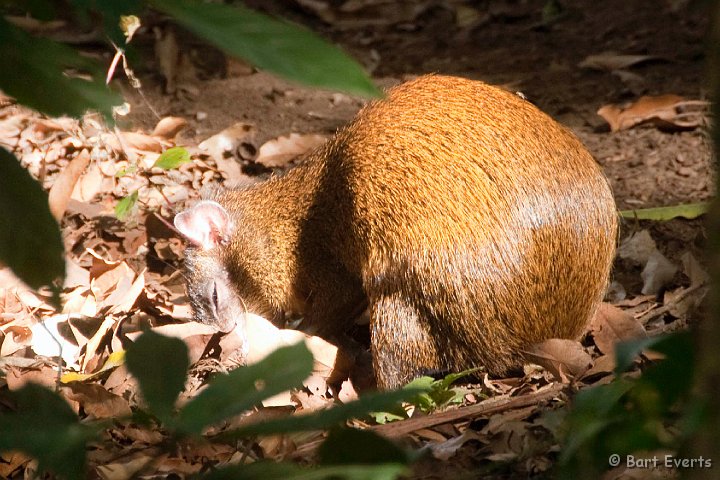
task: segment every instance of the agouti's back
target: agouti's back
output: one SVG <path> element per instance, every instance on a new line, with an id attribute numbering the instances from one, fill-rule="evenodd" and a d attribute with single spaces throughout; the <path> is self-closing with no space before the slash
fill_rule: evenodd
<path id="1" fill-rule="evenodd" d="M 391 89 L 385 99 L 371 104 L 301 166 L 286 175 L 248 189 L 225 192 L 216 199 L 235 225 L 226 232 L 231 242 L 193 250 L 188 256 L 191 298 L 194 282 L 193 270 L 203 270 L 197 277 L 207 276 L 207 268 L 194 266 L 214 262 L 226 271 L 231 292 L 267 314 L 288 307 L 302 310 L 310 324 L 332 336 L 346 328 L 353 312 L 366 303 L 370 306 L 373 359 L 379 386 L 395 387 L 426 371 L 456 371 L 484 365 L 490 373 L 501 374 L 522 363 L 522 351 L 548 338 L 577 338 L 602 298 L 613 257 L 617 227 L 614 201 L 605 179 L 591 156 L 575 136 L 521 97 L 483 83 L 445 76 L 425 76 Z"/>

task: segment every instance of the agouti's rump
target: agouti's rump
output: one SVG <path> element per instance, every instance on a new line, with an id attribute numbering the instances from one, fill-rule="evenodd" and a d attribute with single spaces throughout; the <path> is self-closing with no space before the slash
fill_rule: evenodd
<path id="1" fill-rule="evenodd" d="M 457 371 L 481 365 L 495 375 L 521 364 L 523 350 L 544 339 L 578 337 L 603 295 L 614 252 L 617 225 L 614 201 L 606 180 L 593 159 L 575 136 L 519 96 L 480 82 L 441 76 L 425 76 L 391 89 L 385 99 L 366 106 L 350 124 L 289 174 L 246 189 L 226 191 L 177 216 L 176 225 L 193 243 L 187 254 L 188 290 L 198 320 L 229 329 L 246 309 L 269 315 L 289 307 L 304 314 L 305 321 L 326 337 L 339 337 L 347 328 L 358 305 L 369 304 L 372 353 L 378 383 L 382 388 L 396 387 L 425 371 Z"/>

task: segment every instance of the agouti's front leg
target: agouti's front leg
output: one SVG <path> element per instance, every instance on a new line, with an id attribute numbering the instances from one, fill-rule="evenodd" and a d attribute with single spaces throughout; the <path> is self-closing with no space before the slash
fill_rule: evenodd
<path id="1" fill-rule="evenodd" d="M 430 371 L 438 371 L 444 368 L 440 360 L 442 356 L 429 331 L 429 322 L 423 318 L 421 312 L 399 292 L 370 299 L 371 319 L 370 327 L 373 362 L 379 389 L 389 389 L 401 387 L 417 376 Z"/>

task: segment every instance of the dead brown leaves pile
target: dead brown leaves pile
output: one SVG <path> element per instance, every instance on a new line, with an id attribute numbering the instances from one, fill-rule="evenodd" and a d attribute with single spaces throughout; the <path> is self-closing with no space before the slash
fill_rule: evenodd
<path id="1" fill-rule="evenodd" d="M 137 387 L 123 365 L 122 351 L 145 327 L 185 340 L 193 364 L 184 399 L 198 393 L 210 373 L 235 368 L 243 359 L 237 334 L 221 335 L 206 326 L 177 322 L 191 317 L 180 266 L 182 241 L 167 223 L 174 211 L 204 188 L 222 181 L 228 184 L 255 181 L 250 175 L 284 168 L 325 140 L 324 136 L 291 134 L 256 146 L 253 126 L 241 123 L 229 127 L 189 150 L 193 161 L 168 172 L 153 166 L 162 151 L 175 145 L 174 139 L 186 124 L 183 118 L 169 117 L 160 120 L 152 133 L 110 131 L 95 119 L 46 119 L 11 104 L 0 109 L 0 145 L 12 151 L 48 191 L 52 212 L 62 225 L 67 256 L 68 273 L 64 285 L 64 309 L 57 312 L 40 293 L 30 291 L 6 269 L 0 269 L 0 389 L 16 389 L 28 382 L 56 386 L 60 357 L 64 368 L 60 391 L 77 413 L 90 420 L 126 416 L 139 402 Z M 646 295 L 627 298 L 623 288 L 615 289 L 614 305 L 602 305 L 583 342 L 552 339 L 526 352 L 530 364 L 522 377 L 503 379 L 482 378 L 478 384 L 465 385 L 464 407 L 381 426 L 355 419 L 351 425 L 375 429 L 384 435 L 409 437 L 417 446 L 426 445 L 437 459 L 448 459 L 462 452 L 488 460 L 517 460 L 526 474 L 546 471 L 551 465 L 548 455 L 556 446 L 555 427 L 536 414 L 549 406 L 564 404 L 567 391 L 612 380 L 616 342 L 683 327 L 704 296 L 707 276 L 689 252 L 677 266 L 663 256 L 646 233 L 620 251 L 642 268 Z M 163 439 L 162 432 L 139 428 L 131 423 L 116 423 L 106 431 L 107 448 L 90 452 L 90 465 L 101 478 L 127 477 L 151 464 L 155 472 L 196 473 L 209 464 L 237 461 L 248 454 L 224 445 L 197 445 L 175 455 L 160 454 L 156 447 Z M 341 361 L 334 346 L 292 330 L 280 330 L 262 318 L 249 318 L 250 347 L 247 359 L 254 361 L 281 345 L 305 341 L 316 357 L 315 373 L 305 381 L 305 389 L 276 396 L 251 415 L 254 421 L 295 410 L 309 411 L 356 398 L 353 384 L 343 376 L 335 390 L 329 379 Z M 260 438 L 245 446 L 256 458 L 311 458 L 322 433 Z M 663 109 L 682 110 L 683 100 L 673 97 L 639 113 L 637 107 L 615 122 L 624 127 L 652 110 L 655 117 L 670 121 Z M 0 476 L 33 470 L 33 462 L 21 455 L 7 452 L 0 463 Z M 138 208 L 123 224 L 113 216 L 115 204 L 132 192 L 138 192 Z M 690 286 L 679 287 L 674 282 L 680 273 Z M 665 301 L 658 304 L 655 294 L 665 291 Z"/>

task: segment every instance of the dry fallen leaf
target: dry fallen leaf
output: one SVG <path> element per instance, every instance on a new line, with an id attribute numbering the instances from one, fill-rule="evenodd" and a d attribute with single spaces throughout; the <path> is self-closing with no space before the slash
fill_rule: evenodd
<path id="1" fill-rule="evenodd" d="M 623 69 L 649 61 L 663 60 L 659 57 L 650 55 L 626 55 L 613 52 L 604 52 L 604 53 L 588 56 L 578 65 L 582 68 L 611 71 Z"/>
<path id="2" fill-rule="evenodd" d="M 119 152 L 127 149 L 140 150 L 138 151 L 161 153 L 164 145 L 158 138 L 139 132 L 118 132 L 118 135 L 112 134 L 108 134 L 102 135 L 102 140 L 114 150 Z"/>
<path id="3" fill-rule="evenodd" d="M 128 417 L 132 414 L 129 403 L 123 398 L 119 396 L 109 392 L 103 387 L 95 383 L 90 383 L 72 382 L 64 386 L 66 390 L 65 394 L 70 400 L 78 402 L 85 412 L 92 418 L 100 419 L 107 418 L 115 418 Z"/>
<path id="4" fill-rule="evenodd" d="M 242 172 L 238 161 L 235 157 L 235 153 L 243 143 L 253 144 L 253 139 L 255 132 L 254 126 L 240 122 L 231 126 L 201 142 L 198 146 L 200 150 L 205 152 L 212 157 L 215 161 L 219 170 L 226 179 L 228 183 L 232 184 L 240 181 L 245 177 Z"/>
<path id="5" fill-rule="evenodd" d="M 83 150 L 67 165 L 56 179 L 49 193 L 48 198 L 49 205 L 52 215 L 58 222 L 62 219 L 76 184 L 90 160 L 90 156 L 86 150 Z"/>
<path id="6" fill-rule="evenodd" d="M 340 30 L 348 30 L 376 26 L 394 25 L 400 23 L 407 23 L 412 22 L 429 9 L 434 6 L 435 2 L 431 0 L 413 1 L 378 0 L 366 1 L 349 0 L 338 3 L 315 0 L 297 0 L 298 4 L 306 10 L 316 15 L 325 22 Z"/>
<path id="7" fill-rule="evenodd" d="M 432 443 L 427 446 L 434 458 L 441 460 L 446 461 L 453 457 L 462 446 L 469 441 L 474 440 L 480 440 L 481 438 L 478 433 L 468 427 L 462 434 L 437 443 Z"/>
<path id="8" fill-rule="evenodd" d="M 683 265 L 683 272 L 691 280 L 691 286 L 696 286 L 705 284 L 710 281 L 710 276 L 706 270 L 694 256 L 691 252 L 687 251 L 680 257 Z"/>
<path id="9" fill-rule="evenodd" d="M 613 354 L 615 344 L 621 341 L 642 338 L 647 336 L 646 332 L 641 323 L 631 315 L 620 309 L 610 304 L 602 303 L 595 314 L 588 329 L 592 334 L 596 345 L 601 352 L 607 355 Z"/>
<path id="10" fill-rule="evenodd" d="M 358 395 L 351 381 L 347 380 L 342 382 L 340 390 L 336 397 L 343 403 L 347 403 L 358 399 Z"/>
<path id="11" fill-rule="evenodd" d="M 523 352 L 527 360 L 537 364 L 545 368 L 553 374 L 557 380 L 561 380 L 568 375 L 572 377 L 578 377 L 590 367 L 592 360 L 589 354 L 585 351 L 580 342 L 566 339 L 550 339 L 533 346 L 529 351 Z"/>
<path id="12" fill-rule="evenodd" d="M 605 376 L 613 372 L 616 366 L 615 358 L 614 354 L 606 354 L 608 355 L 603 355 L 595 359 L 593 363 L 593 366 L 582 375 L 582 379 L 584 380 L 589 377 L 600 376 Z"/>
<path id="13" fill-rule="evenodd" d="M 669 260 L 658 251 L 655 251 L 650 257 L 643 270 L 640 275 L 644 282 L 641 293 L 645 295 L 654 295 L 660 292 L 673 278 L 678 268 Z"/>
<path id="14" fill-rule="evenodd" d="M 177 117 L 169 116 L 161 119 L 157 124 L 152 132 L 152 136 L 163 138 L 167 140 L 172 140 L 182 129 L 186 127 L 188 122 L 183 117 Z"/>
<path id="15" fill-rule="evenodd" d="M 98 193 L 105 191 L 111 191 L 114 186 L 113 178 L 103 175 L 97 162 L 92 162 L 78 180 L 72 192 L 71 199 L 80 202 L 91 202 Z M 70 210 L 70 204 L 68 204 L 68 210 Z M 92 204 L 96 207 L 99 205 Z"/>
<path id="16" fill-rule="evenodd" d="M 141 454 L 137 454 L 132 458 L 123 458 L 123 462 L 114 462 L 96 466 L 96 472 L 98 476 L 104 480 L 112 480 L 134 478 L 137 473 L 141 471 L 148 465 L 158 460 L 156 458 Z"/>
<path id="17" fill-rule="evenodd" d="M 636 232 L 622 240 L 617 252 L 620 258 L 627 259 L 641 265 L 646 264 L 651 255 L 658 249 L 648 230 L 645 229 L 640 231 Z"/>
<path id="18" fill-rule="evenodd" d="M 284 167 L 294 159 L 314 149 L 323 144 L 327 140 L 326 136 L 314 134 L 303 135 L 292 133 L 287 136 L 282 136 L 267 142 L 260 147 L 257 157 L 254 161 L 269 168 L 280 168 Z"/>
<path id="19" fill-rule="evenodd" d="M 600 108 L 596 113 L 607 121 L 613 132 L 631 128 L 637 125 L 648 123 L 652 123 L 661 128 L 670 129 L 693 129 L 705 123 L 705 117 L 704 110 L 707 106 L 707 102 L 687 100 L 681 96 L 669 94 L 657 96 L 644 96 L 629 105 L 608 104 Z"/>

